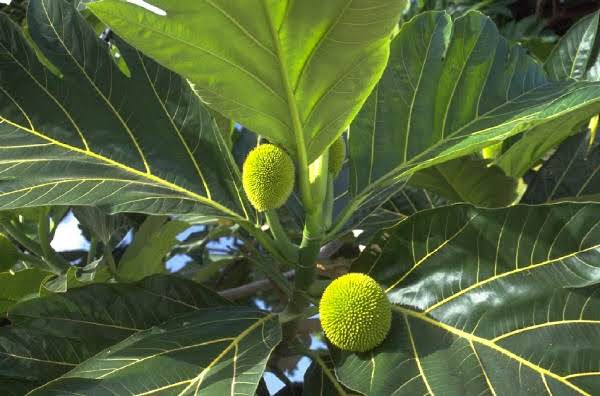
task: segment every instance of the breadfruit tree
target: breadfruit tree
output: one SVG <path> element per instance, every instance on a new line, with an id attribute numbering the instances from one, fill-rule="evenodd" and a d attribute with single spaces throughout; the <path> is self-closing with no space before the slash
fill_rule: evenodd
<path id="1" fill-rule="evenodd" d="M 595 2 L 581 2 L 576 9 L 556 4 L 549 19 L 545 1 L 528 11 L 526 2 L 495 1 L 315 0 L 257 0 L 253 2 L 218 0 L 31 0 L 4 6 L 0 12 L 0 312 L 0 392 L 9 395 L 515 395 L 600 395 L 600 150 L 597 134 L 600 105 L 600 13 Z"/>

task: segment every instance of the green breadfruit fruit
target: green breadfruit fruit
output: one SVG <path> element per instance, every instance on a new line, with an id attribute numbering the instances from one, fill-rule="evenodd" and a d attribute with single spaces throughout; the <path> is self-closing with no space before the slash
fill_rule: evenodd
<path id="1" fill-rule="evenodd" d="M 283 149 L 271 144 L 265 144 L 257 147 L 249 153 L 243 165 L 243 173 L 242 177 L 243 187 L 252 205 L 259 211 L 264 211 L 281 207 L 288 199 L 293 189 L 295 180 L 295 167 L 291 158 Z"/>
<path id="2" fill-rule="evenodd" d="M 342 349 L 357 352 L 363 352 L 373 349 L 383 341 L 389 332 L 391 324 L 391 305 L 384 291 L 374 279 L 362 273 L 350 273 L 336 279 L 327 287 L 322 296 L 319 308 L 321 323 L 325 334 L 332 344 Z"/>
<path id="3" fill-rule="evenodd" d="M 0 271 L 4 271 L 8 270 L 16 264 L 18 260 L 18 251 L 9 239 L 5 235 L 0 233 Z"/>
<path id="4" fill-rule="evenodd" d="M 329 151 L 329 165 L 328 167 L 329 171 L 334 177 L 338 175 L 342 168 L 346 155 L 346 145 L 342 136 L 330 146 Z"/>

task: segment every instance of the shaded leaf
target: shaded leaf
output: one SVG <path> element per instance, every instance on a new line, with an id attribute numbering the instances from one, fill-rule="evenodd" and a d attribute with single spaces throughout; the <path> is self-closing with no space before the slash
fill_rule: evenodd
<path id="1" fill-rule="evenodd" d="M 410 395 L 427 393 L 448 395 L 516 394 L 592 395 L 600 391 L 600 362 L 596 358 L 600 352 L 600 288 L 600 231 L 598 220 L 599 204 L 556 204 L 540 206 L 519 206 L 495 210 L 477 209 L 463 204 L 418 213 L 393 229 L 384 231 L 353 265 L 352 270 L 369 273 L 384 286 L 394 306 L 392 330 L 382 345 L 367 354 L 335 353 L 336 371 L 343 384 L 369 395 L 393 394 Z"/>
<path id="2" fill-rule="evenodd" d="M 569 138 L 562 143 L 554 154 L 544 164 L 529 184 L 526 192 L 522 199 L 523 203 L 535 204 L 558 200 L 569 200 L 596 201 L 600 200 L 600 142 L 596 141 L 590 147 L 588 134 L 580 133 Z"/>
<path id="3" fill-rule="evenodd" d="M 214 293 L 191 281 L 169 276 L 154 276 L 133 284 L 99 284 L 73 289 L 61 294 L 54 294 L 20 303 L 11 309 L 8 316 L 12 326 L 0 327 L 0 375 L 36 382 L 47 382 L 65 373 L 102 350 L 136 333 L 150 328 L 177 316 L 191 312 L 199 312 L 211 307 L 220 307 L 230 304 Z"/>
<path id="4" fill-rule="evenodd" d="M 318 0 L 290 1 L 262 0 L 251 8 L 242 2 L 215 0 L 211 2 L 154 0 L 151 4 L 163 12 L 153 12 L 121 0 L 104 0 L 88 5 L 95 14 L 129 42 L 162 64 L 188 78 L 204 101 L 227 117 L 283 146 L 300 158 L 307 156 L 309 163 L 321 154 L 344 130 L 358 111 L 384 69 L 389 54 L 389 38 L 404 6 L 404 1 L 373 2 L 369 0 L 332 0 L 324 2 Z"/>
<path id="5" fill-rule="evenodd" d="M 495 166 L 489 166 L 486 160 L 473 156 L 452 160 L 416 173 L 410 178 L 409 184 L 424 188 L 453 202 L 469 203 L 481 207 L 498 207 L 510 205 L 517 197 L 517 180 L 505 175 L 502 170 Z"/>
<path id="6" fill-rule="evenodd" d="M 70 289 L 88 285 L 93 282 L 100 283 L 110 281 L 113 277 L 104 258 L 100 258 L 82 267 L 76 266 L 71 266 L 66 273 L 50 276 L 44 281 L 43 286 L 40 291 L 40 295 L 46 295 L 52 293 L 63 293 Z"/>
<path id="7" fill-rule="evenodd" d="M 0 376 L 10 377 L 16 381 L 32 381 L 36 383 L 44 383 L 60 376 L 66 372 L 74 368 L 86 358 L 93 355 L 98 349 L 98 345 L 92 340 L 85 340 L 69 337 L 48 335 L 43 329 L 1 327 L 0 332 Z"/>
<path id="8" fill-rule="evenodd" d="M 138 331 L 143 330 L 177 315 L 199 309 L 227 304 L 227 301 L 210 291 L 191 281 L 175 277 L 165 276 L 153 276 L 133 284 L 95 284 L 81 288 L 72 289 L 65 293 L 49 295 L 42 298 L 25 301 L 11 309 L 8 316 L 13 324 L 20 327 L 43 329 L 49 334 L 66 337 L 92 339 L 105 346 L 118 341 Z"/>
<path id="9" fill-rule="evenodd" d="M 108 215 L 95 207 L 89 206 L 73 207 L 73 212 L 78 221 L 84 226 L 86 231 L 93 237 L 105 244 L 110 244 L 110 242 L 117 243 L 124 237 L 128 229 L 133 224 L 125 214 Z"/>
<path id="10" fill-rule="evenodd" d="M 316 355 L 312 356 L 313 361 L 306 371 L 304 378 L 304 382 L 303 395 L 310 395 L 335 396 L 345 396 L 349 394 L 346 391 L 338 381 L 335 375 L 333 364 L 329 356 L 325 357 Z"/>
<path id="11" fill-rule="evenodd" d="M 19 380 L 12 378 L 4 377 L 0 377 L 0 390 L 4 395 L 9 396 L 21 396 L 25 394 L 39 385 L 40 384 L 32 381 L 24 380 Z"/>
<path id="12" fill-rule="evenodd" d="M 2 154 L 0 188 L 0 208 L 14 208 L 45 205 L 98 205 L 113 213 L 121 211 L 186 215 L 190 217 L 225 216 L 240 219 L 245 208 L 239 188 L 239 175 L 213 119 L 183 79 L 161 67 L 118 39 L 116 43 L 131 72 L 131 78 L 126 77 L 114 62 L 108 48 L 70 3 L 60 0 L 32 0 L 28 12 L 30 32 L 33 40 L 49 61 L 61 71 L 63 78 L 54 77 L 38 60 L 17 26 L 4 16 L 0 16 L 0 131 Z"/>
<path id="13" fill-rule="evenodd" d="M 393 227 L 403 221 L 408 217 L 418 212 L 443 206 L 449 204 L 446 200 L 422 188 L 416 188 L 406 184 L 402 189 L 363 219 L 360 219 L 355 215 L 347 225 L 362 231 L 359 237 L 359 242 L 364 243 L 369 242 L 373 236 L 382 230 Z"/>
<path id="14" fill-rule="evenodd" d="M 233 134 L 236 132 L 235 127 L 235 123 L 223 116 L 219 113 L 215 111 L 212 111 L 216 123 L 219 129 L 228 148 L 231 149 L 233 146 Z"/>
<path id="15" fill-rule="evenodd" d="M 30 395 L 61 395 L 74 393 L 101 395 L 159 393 L 185 395 L 208 394 L 221 395 L 226 394 L 253 395 L 263 374 L 269 354 L 281 340 L 281 331 L 278 319 L 274 314 L 265 314 L 252 308 L 230 307 L 193 312 L 136 334 L 93 357 L 58 379 L 32 391 Z M 149 372 L 158 374 L 149 376 Z"/>

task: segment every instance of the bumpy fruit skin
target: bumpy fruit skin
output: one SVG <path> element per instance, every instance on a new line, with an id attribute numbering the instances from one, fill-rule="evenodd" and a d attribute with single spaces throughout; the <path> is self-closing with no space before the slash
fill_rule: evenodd
<path id="1" fill-rule="evenodd" d="M 326 289 L 322 297 L 319 308 L 321 324 L 327 337 L 332 344 L 342 349 L 357 352 L 366 352 L 378 346 L 386 337 L 389 331 L 391 323 L 391 305 L 383 290 L 375 280 L 365 274 L 357 273 L 349 273 L 334 280 Z"/>
<path id="2" fill-rule="evenodd" d="M 18 259 L 18 253 L 16 248 L 6 236 L 0 233 L 0 269 L 7 270 L 17 263 Z"/>
<path id="3" fill-rule="evenodd" d="M 243 166 L 243 173 L 242 177 L 243 187 L 252 205 L 259 211 L 264 211 L 281 207 L 288 199 L 293 189 L 295 180 L 295 166 L 290 156 L 282 149 L 277 146 L 270 144 L 265 144 L 257 147 L 248 154 Z"/>
<path id="4" fill-rule="evenodd" d="M 342 168 L 346 155 L 346 145 L 344 139 L 341 137 L 330 146 L 329 151 L 329 165 L 328 167 L 329 171 L 334 177 L 338 175 Z"/>

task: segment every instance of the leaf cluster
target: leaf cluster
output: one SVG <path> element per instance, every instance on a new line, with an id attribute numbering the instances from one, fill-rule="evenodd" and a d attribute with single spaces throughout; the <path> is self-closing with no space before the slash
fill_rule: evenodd
<path id="1" fill-rule="evenodd" d="M 0 12 L 0 236 L 0 312 L 0 392 L 11 395 L 269 394 L 276 376 L 282 384 L 278 394 L 369 395 L 508 395 L 512 394 L 589 395 L 600 393 L 600 147 L 597 136 L 600 107 L 600 11 L 586 14 L 565 31 L 556 22 L 574 19 L 541 6 L 522 16 L 524 1 L 257 1 L 255 6 L 230 1 L 156 0 L 147 8 L 122 0 L 32 0 L 11 4 Z M 383 319 L 390 333 L 373 348 L 337 348 L 345 343 L 323 334 L 317 308 L 328 284 L 349 271 L 370 275 L 389 316 L 358 315 L 347 300 L 331 305 L 351 309 L 344 317 Z M 271 148 L 286 157 L 268 172 L 289 171 L 282 190 L 270 188 L 265 196 L 286 197 L 273 206 L 258 207 L 248 189 L 243 164 L 254 152 Z M 83 242 L 73 250 L 58 249 L 70 224 Z M 360 327 L 357 323 L 343 323 L 342 337 Z M 306 357 L 310 363 L 303 375 L 294 372 Z M 271 181 L 262 172 L 254 178 L 262 186 Z M 354 287 L 342 297 L 358 295 Z"/>

